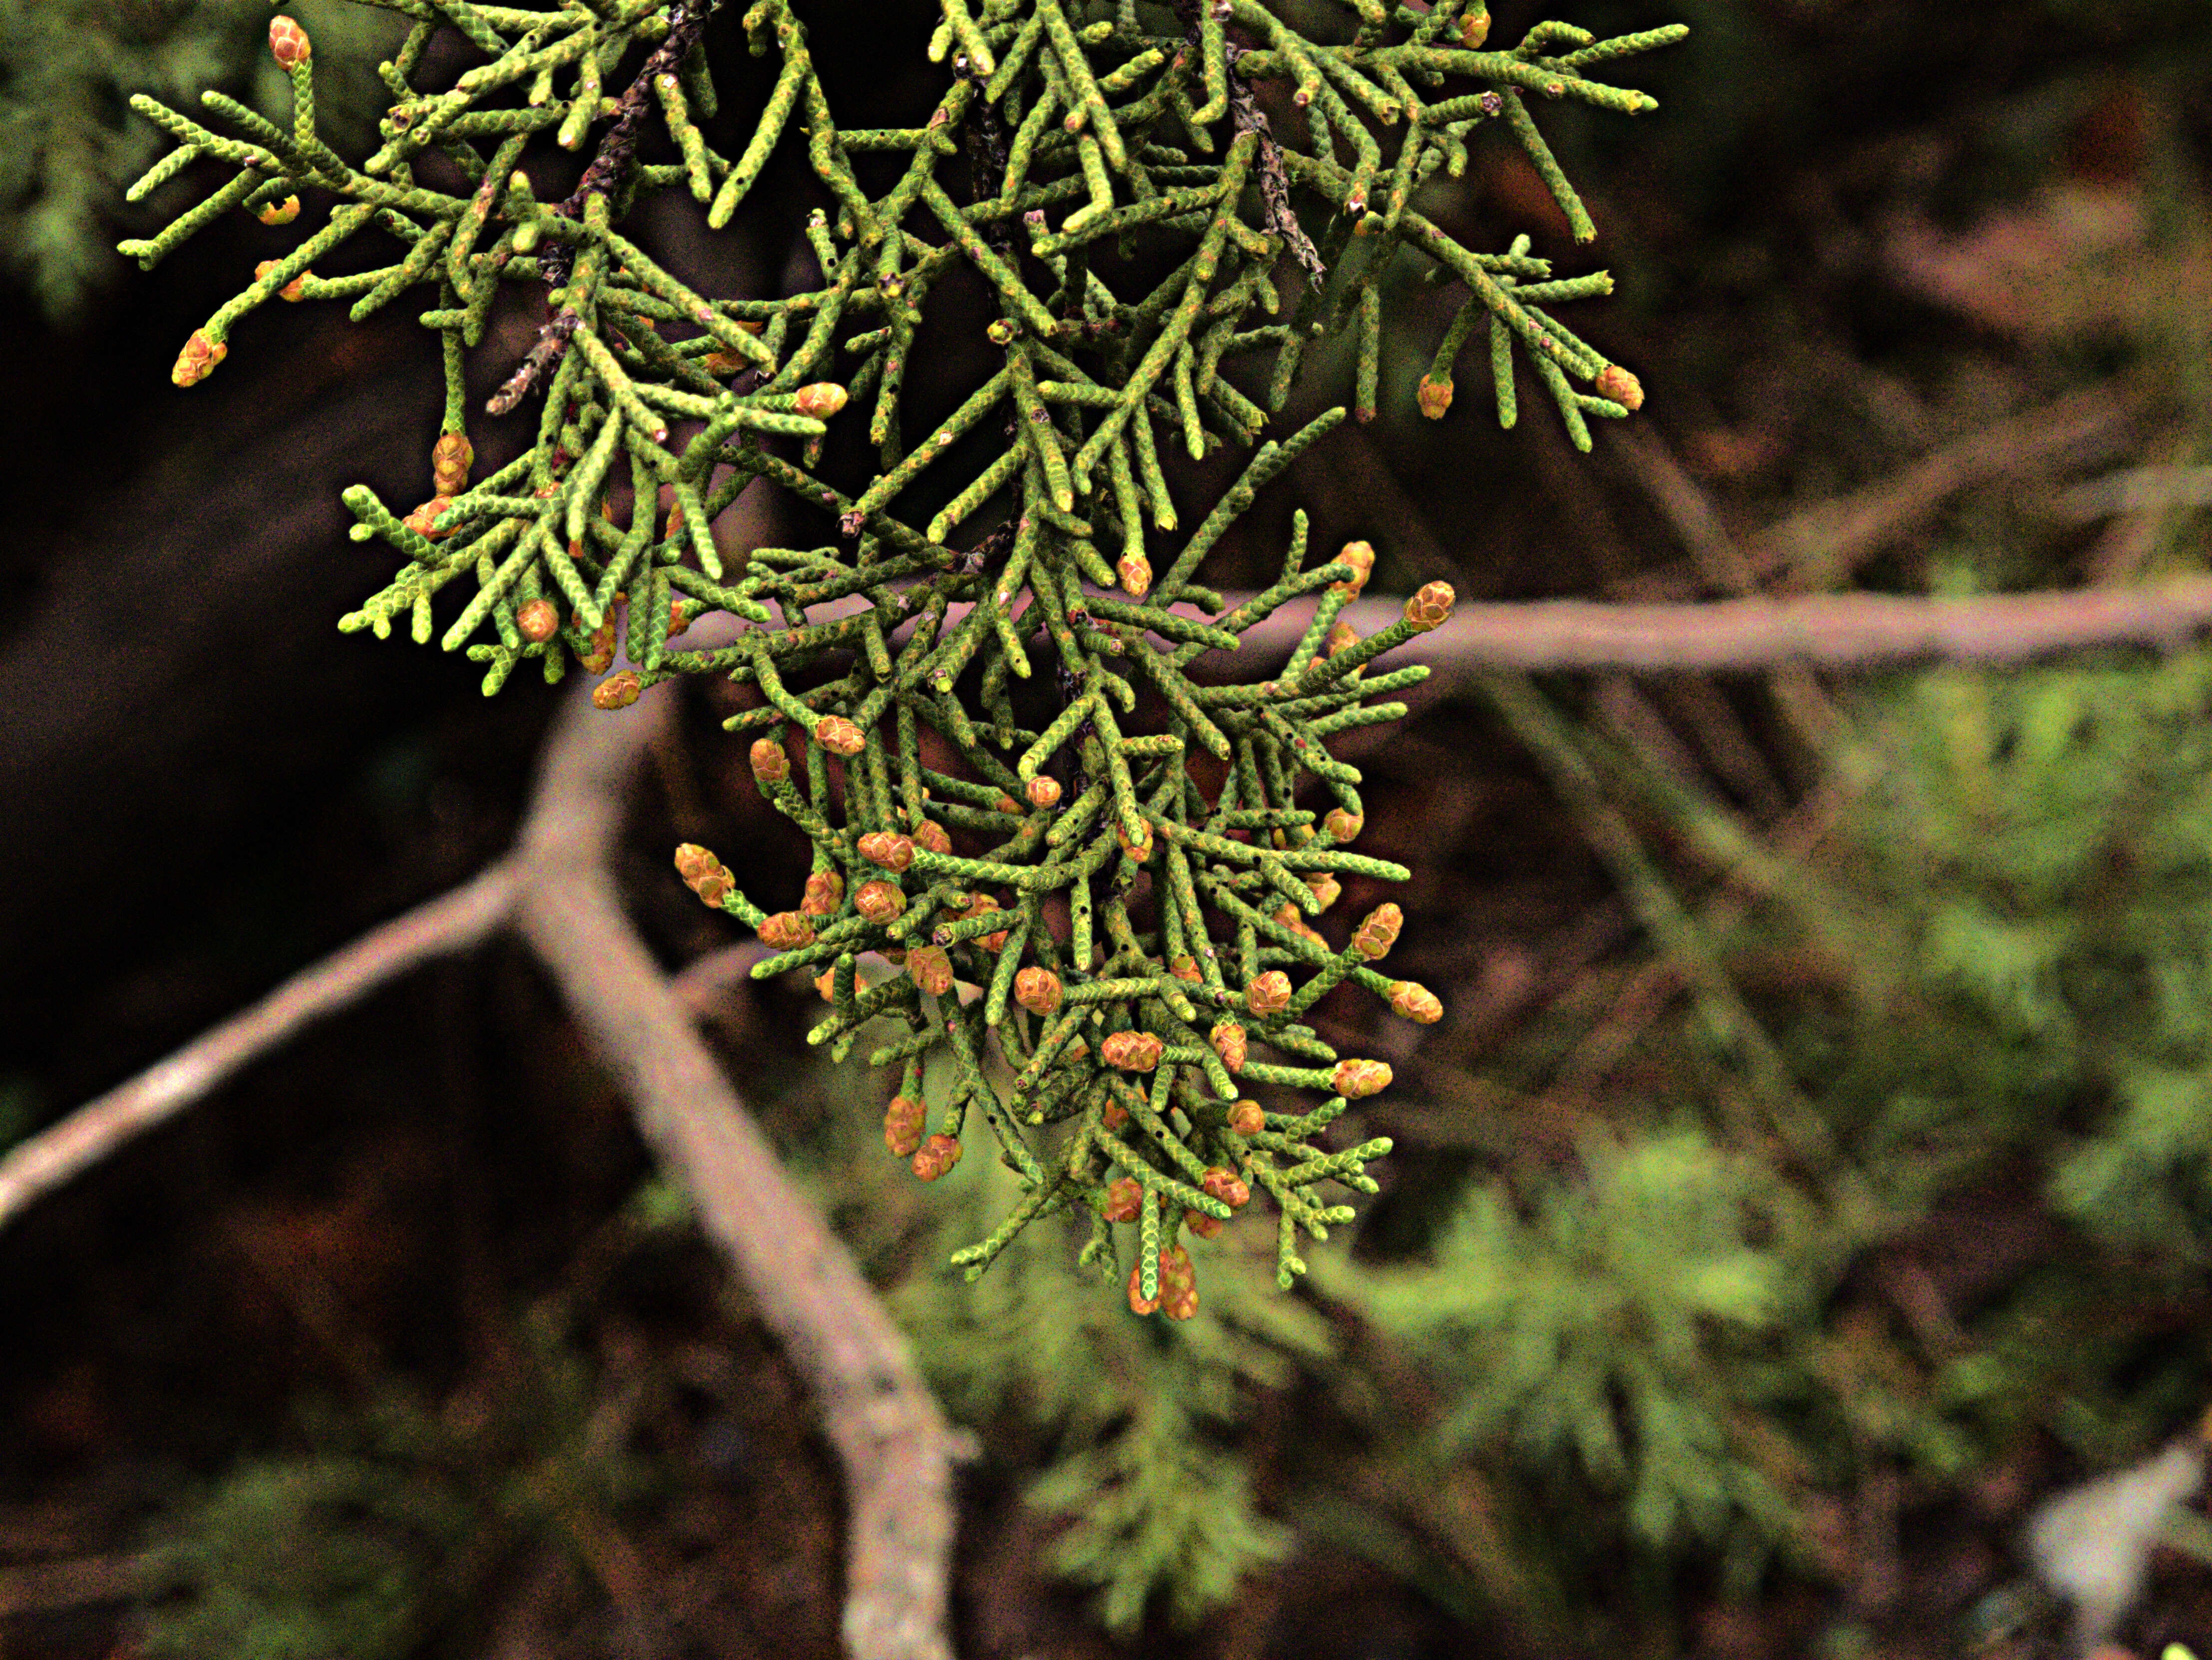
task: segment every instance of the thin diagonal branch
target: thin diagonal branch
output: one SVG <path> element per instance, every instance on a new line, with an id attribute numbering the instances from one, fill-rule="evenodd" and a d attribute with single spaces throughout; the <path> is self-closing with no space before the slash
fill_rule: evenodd
<path id="1" fill-rule="evenodd" d="M 211 1030 L 158 1064 L 15 1147 L 0 1159 L 0 1228 L 42 1195 L 203 1098 L 246 1065 L 278 1046 L 315 1021 L 340 1010 L 434 957 L 469 950 L 508 921 L 520 885 L 520 873 L 510 860 L 490 867 L 466 884 L 398 918 L 293 977 L 256 1005 Z"/>

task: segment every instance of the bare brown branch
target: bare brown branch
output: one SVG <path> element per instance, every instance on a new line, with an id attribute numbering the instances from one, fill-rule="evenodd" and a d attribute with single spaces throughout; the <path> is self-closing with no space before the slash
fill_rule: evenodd
<path id="1" fill-rule="evenodd" d="M 293 977 L 258 1004 L 210 1031 L 155 1066 L 15 1147 L 0 1162 L 0 1228 L 43 1195 L 199 1100 L 246 1065 L 283 1043 L 311 1023 L 348 1006 L 432 958 L 470 949 L 508 920 L 519 886 L 518 873 L 510 860 L 492 866 L 467 884 L 408 913 Z"/>

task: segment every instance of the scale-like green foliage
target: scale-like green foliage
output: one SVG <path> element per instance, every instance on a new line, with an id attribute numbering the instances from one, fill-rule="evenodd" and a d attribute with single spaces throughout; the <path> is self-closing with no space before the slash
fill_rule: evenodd
<path id="1" fill-rule="evenodd" d="M 1362 640 L 1337 617 L 1373 566 L 1364 543 L 1315 562 L 1300 522 L 1277 581 L 1234 606 L 1197 581 L 1200 565 L 1257 492 L 1344 415 L 1261 442 L 1315 338 L 1355 331 L 1359 413 L 1372 413 L 1387 265 L 1401 249 L 1467 292 L 1420 392 L 1425 414 L 1449 408 L 1455 361 L 1481 327 L 1505 423 L 1522 360 L 1586 448 L 1588 416 L 1626 417 L 1641 390 L 1545 308 L 1610 289 L 1604 274 L 1559 279 L 1526 246 L 1477 254 L 1413 205 L 1431 173 L 1460 174 L 1487 126 L 1527 152 L 1582 242 L 1595 232 L 1530 116 L 1529 101 L 1564 99 L 1632 114 L 1654 100 L 1596 76 L 1680 29 L 1599 40 L 1558 21 L 1493 51 L 1482 5 L 1347 5 L 1348 42 L 1312 40 L 1255 0 L 1135 3 L 947 0 L 928 56 L 945 66 L 938 107 L 913 129 L 839 124 L 791 0 L 756 0 L 732 21 L 778 73 L 725 154 L 702 43 L 715 0 L 574 0 L 549 8 L 380 0 L 416 21 L 383 76 L 392 98 L 379 149 L 356 167 L 318 136 L 310 40 L 289 18 L 270 31 L 295 94 L 289 130 L 209 94 L 233 138 L 144 97 L 134 105 L 179 142 L 138 190 L 204 156 L 236 168 L 231 181 L 132 252 L 149 266 L 231 205 L 282 216 L 299 197 L 332 198 L 328 220 L 192 334 L 173 377 L 191 386 L 222 362 L 234 328 L 271 297 L 350 300 L 356 319 L 421 289 L 444 344 L 447 398 L 430 500 L 402 516 L 364 486 L 346 492 L 359 538 L 387 541 L 404 568 L 343 626 L 433 637 L 439 595 L 472 591 L 441 639 L 486 664 L 489 691 L 526 661 L 607 669 L 624 599 L 630 666 L 596 688 L 606 708 L 674 674 L 717 674 L 757 692 L 740 715 L 762 792 L 814 842 L 814 874 L 799 906 L 769 914 L 706 848 L 681 849 L 678 865 L 702 899 L 757 927 L 775 953 L 757 974 L 814 970 L 832 1010 L 811 1036 L 841 1055 L 879 1018 L 908 1028 L 871 1058 L 905 1070 L 885 1139 L 931 1180 L 958 1158 L 969 1112 L 980 1113 L 1025 1191 L 1011 1214 L 955 1259 L 979 1274 L 1028 1223 L 1072 1208 L 1094 1219 L 1084 1260 L 1119 1278 L 1115 1223 L 1136 1225 L 1131 1306 L 1188 1318 L 1198 1294 L 1177 1231 L 1210 1231 L 1258 1189 L 1277 1207 L 1279 1282 L 1302 1270 L 1296 1244 L 1352 1215 L 1315 1195 L 1324 1181 L 1369 1192 L 1380 1139 L 1331 1152 L 1316 1138 L 1390 1068 L 1338 1054 L 1303 1018 L 1320 995 L 1349 980 L 1417 1021 L 1439 1018 L 1435 994 L 1376 971 L 1402 920 L 1385 904 L 1335 945 L 1314 925 L 1352 876 L 1402 880 L 1403 867 L 1352 851 L 1364 821 L 1358 770 L 1328 754 L 1330 737 L 1403 712 L 1369 700 L 1423 678 L 1367 665 L 1449 615 L 1449 587 L 1423 588 L 1396 623 Z M 700 295 L 621 229 L 646 192 L 688 192 L 712 228 L 729 224 L 781 142 L 803 147 L 824 200 L 805 229 L 819 280 L 781 298 Z M 544 284 L 554 313 L 489 407 L 495 418 L 541 397 L 534 443 L 477 482 L 463 373 L 506 287 Z M 903 387 L 927 313 L 955 279 L 995 297 L 989 367 L 958 408 L 917 439 L 905 430 Z M 729 569 L 711 526 L 758 478 L 835 520 L 838 541 L 812 549 L 758 548 Z M 1276 610 L 1319 598 L 1290 664 L 1266 680 L 1216 683 L 1194 671 Z M 1192 456 L 1258 445 L 1236 483 L 1186 531 L 1159 459 L 1163 441 Z M 526 163 L 541 139 L 593 157 L 565 199 L 540 202 Z M 853 479 L 823 461 L 831 420 L 865 414 L 874 469 Z M 327 279 L 313 265 L 372 228 L 398 240 L 392 263 Z M 916 1079 L 933 1054 L 958 1078 L 928 1136 Z M 422 85 L 433 41 L 459 34 L 474 63 L 447 85 Z M 727 643 L 684 650 L 674 639 L 708 612 L 752 625 Z M 1267 1112 L 1246 1090 L 1321 1090 L 1325 1105 Z M 1285 88 L 1304 143 L 1272 129 L 1255 97 Z"/>

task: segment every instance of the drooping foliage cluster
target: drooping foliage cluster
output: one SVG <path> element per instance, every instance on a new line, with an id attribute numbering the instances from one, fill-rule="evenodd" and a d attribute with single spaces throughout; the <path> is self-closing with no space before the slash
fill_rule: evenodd
<path id="1" fill-rule="evenodd" d="M 1450 614 L 1451 590 L 1432 583 L 1368 638 L 1337 620 L 1374 565 L 1365 544 L 1313 558 L 1300 520 L 1275 582 L 1234 602 L 1200 583 L 1200 565 L 1261 489 L 1344 415 L 1263 441 L 1313 340 L 1355 330 L 1358 413 L 1371 415 L 1384 321 L 1381 271 L 1403 249 L 1467 293 L 1419 392 L 1425 414 L 1446 413 L 1459 355 L 1482 325 L 1502 422 L 1514 422 L 1516 362 L 1526 363 L 1584 448 L 1589 416 L 1626 417 L 1640 388 L 1545 308 L 1610 289 L 1604 274 L 1557 279 L 1522 239 L 1502 254 L 1471 251 L 1413 205 L 1431 173 L 1461 174 L 1492 129 L 1531 159 L 1581 241 L 1595 233 L 1530 115 L 1530 102 L 1564 99 L 1633 114 L 1653 100 L 1595 76 L 1679 29 L 1599 40 L 1557 21 L 1493 50 L 1482 5 L 1349 3 L 1345 40 L 1314 40 L 1256 1 L 947 0 L 927 54 L 944 67 L 942 100 L 918 128 L 841 124 L 814 69 L 800 6 L 760 0 L 726 21 L 779 70 L 763 106 L 726 120 L 702 48 L 715 0 L 574 0 L 549 8 L 379 0 L 414 22 L 381 75 L 392 97 L 377 150 L 356 167 L 318 134 L 312 41 L 281 16 L 270 41 L 294 91 L 289 129 L 217 93 L 202 100 L 236 137 L 142 97 L 134 106 L 178 141 L 134 195 L 204 158 L 233 169 L 228 181 L 132 253 L 149 265 L 233 207 L 284 223 L 313 200 L 328 216 L 191 336 L 173 378 L 190 386 L 222 363 L 235 327 L 270 298 L 350 301 L 356 319 L 417 292 L 443 344 L 447 400 L 428 501 L 400 513 L 362 485 L 345 492 L 358 539 L 386 541 L 404 564 L 344 625 L 467 649 L 494 691 L 524 662 L 606 672 L 621 633 L 631 663 L 594 690 L 609 709 L 676 674 L 720 675 L 757 696 L 737 717 L 760 789 L 814 844 L 814 871 L 795 906 L 755 902 L 712 852 L 685 847 L 678 866 L 702 899 L 756 927 L 772 953 L 757 974 L 811 969 L 830 1010 L 811 1036 L 842 1054 L 878 1018 L 907 1028 L 869 1058 L 902 1071 L 884 1138 L 927 1180 L 952 1167 L 975 1114 L 1024 1188 L 1012 1213 L 956 1260 L 979 1274 L 1028 1222 L 1067 1210 L 1091 1219 L 1084 1259 L 1119 1279 L 1115 1224 L 1135 1225 L 1131 1306 L 1189 1318 L 1198 1292 L 1179 1231 L 1212 1232 L 1260 1190 L 1275 1201 L 1279 1282 L 1303 1268 L 1297 1243 L 1352 1214 L 1316 1195 L 1325 1181 L 1369 1192 L 1382 1139 L 1329 1151 L 1319 1134 L 1391 1069 L 1336 1052 L 1305 1019 L 1321 995 L 1352 981 L 1417 1022 L 1439 1018 L 1434 994 L 1378 971 L 1403 919 L 1383 903 L 1334 944 L 1316 924 L 1350 879 L 1403 879 L 1404 868 L 1352 850 L 1364 823 L 1358 770 L 1328 753 L 1330 737 L 1401 714 L 1385 696 L 1423 676 L 1368 665 Z M 817 278 L 783 296 L 701 295 L 623 229 L 648 193 L 688 192 L 711 228 L 727 227 L 780 143 L 802 145 L 823 196 L 805 231 Z M 928 432 L 907 430 L 903 388 L 933 297 L 978 280 L 995 299 L 988 374 Z M 535 438 L 480 478 L 465 379 L 504 293 L 545 294 L 550 315 L 487 407 L 493 426 L 535 402 Z M 714 523 L 757 479 L 836 521 L 830 544 L 726 554 Z M 1160 461 L 1162 444 L 1194 457 L 1257 445 L 1235 485 L 1187 527 Z M 1289 662 L 1262 679 L 1200 667 L 1277 610 L 1315 604 Z M 875 454 L 861 477 L 823 460 L 830 423 L 850 409 Z M 346 276 L 317 276 L 344 244 L 369 233 L 393 240 L 397 257 Z M 932 1128 L 921 1078 L 933 1055 L 953 1074 Z M 591 158 L 563 195 L 540 148 Z M 1317 1090 L 1317 1107 L 1253 1095 Z"/>

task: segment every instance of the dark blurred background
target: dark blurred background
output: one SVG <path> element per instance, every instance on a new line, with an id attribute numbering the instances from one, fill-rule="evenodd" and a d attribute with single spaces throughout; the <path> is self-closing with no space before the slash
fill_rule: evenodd
<path id="1" fill-rule="evenodd" d="M 2063 1623 L 2036 1602 L 2017 1530 L 2038 1494 L 2154 1450 L 2212 1398 L 2200 1180 L 2212 1116 L 2192 1097 L 2105 1164 L 2081 1159 L 2121 1134 L 2141 1079 L 2116 1054 L 2195 1077 L 2206 824 L 2192 747 L 2202 692 L 2188 665 L 2120 659 L 2054 678 L 1901 677 L 1873 687 L 1800 675 L 1559 681 L 1546 706 L 1620 764 L 1605 773 L 1656 879 L 1698 915 L 1741 1004 L 1868 1164 L 1913 1158 L 1881 1221 L 1793 1221 L 1783 1179 L 1735 1173 L 1763 1155 L 1712 1129 L 1673 1176 L 1653 1159 L 1681 1120 L 1728 1122 L 1696 971 L 1497 704 L 1455 692 L 1364 756 L 1372 841 L 1415 870 L 1401 970 L 1445 993 L 1374 1124 L 1400 1140 L 1352 1256 L 1273 1312 L 1228 1293 L 1200 1353 L 1039 1310 L 1098 1293 L 1042 1289 L 1049 1263 L 994 1302 L 933 1278 L 940 1215 L 869 1151 L 878 1079 L 820 1068 L 793 1035 L 803 987 L 726 997 L 711 1025 L 763 1117 L 897 1304 L 963 1420 L 986 1434 L 968 1477 L 958 1596 L 964 1654 L 1500 1655 L 2058 1652 Z M 495 944 L 331 1018 L 0 1235 L 0 1656 L 830 1655 L 839 1596 L 835 1469 L 799 1384 L 653 1179 L 623 1107 L 521 950 Z M 1478 349 L 1447 419 L 1420 418 L 1413 389 L 1461 297 L 1409 272 L 1386 345 L 1382 401 L 1264 496 L 1214 579 L 1257 572 L 1302 504 L 1322 545 L 1363 536 L 1385 593 L 1446 577 L 1463 597 L 1688 599 L 1858 587 L 1894 593 L 2115 583 L 2202 567 L 2202 527 L 2184 493 L 2124 511 L 2096 508 L 2085 482 L 2201 466 L 2212 433 L 2212 16 L 2200 0 L 1500 0 L 1493 39 L 1555 11 L 1601 35 L 1686 20 L 1691 39 L 1620 77 L 1662 106 L 1636 121 L 1562 108 L 1547 127 L 1601 229 L 1578 252 L 1532 168 L 1501 140 L 1423 207 L 1479 248 L 1524 232 L 1569 273 L 1602 265 L 1612 299 L 1575 307 L 1575 326 L 1633 368 L 1649 398 L 1583 457 L 1526 385 L 1515 431 L 1492 419 Z M 404 305 L 360 327 L 331 307 L 269 308 L 204 386 L 168 381 L 178 344 L 290 236 L 235 216 L 143 275 L 103 251 L 186 196 L 123 205 L 120 188 L 155 152 L 121 100 L 195 83 L 265 96 L 263 19 L 185 0 L 0 0 L 0 239 L 11 250 L 0 541 L 0 1146 L 155 1061 L 346 939 L 479 870 L 508 845 L 559 690 L 521 682 L 486 700 L 474 669 L 433 651 L 339 635 L 384 556 L 347 540 L 337 493 L 364 479 L 398 501 L 425 486 L 438 396 L 434 344 Z M 640 922 L 672 970 L 730 939 L 671 879 L 665 848 L 680 838 L 740 852 L 754 891 L 797 883 L 801 850 L 763 812 L 706 695 L 653 758 L 624 872 Z M 1759 1316 L 1593 1292 L 1618 1324 L 1577 1337 L 1565 1315 L 1471 1307 L 1440 1337 L 1389 1302 L 1394 1275 L 1468 1250 L 1462 1290 L 1503 1263 L 1580 1264 L 1611 1286 L 1636 1252 L 1613 1243 L 1636 1181 L 1685 1275 L 1717 1262 L 1796 1275 Z M 921 56 L 934 8 L 824 0 L 804 8 L 832 93 L 917 121 L 937 95 Z M 774 285 L 811 203 L 802 160 L 787 153 L 725 246 L 665 216 L 646 228 L 689 267 Z M 2142 1652 L 2203 1638 L 2212 1580 L 2185 1549 L 2154 1560 L 2151 1595 L 2120 1637 Z M 301 13 L 342 121 L 368 108 L 360 70 L 390 48 L 337 0 Z M 1557 1377 L 1504 1407 L 1488 1395 L 1471 1332 L 1542 1332 Z M 1711 848 L 1717 833 L 1842 898 L 1775 919 Z M 1087 1380 L 1060 1384 L 975 1332 L 1040 1322 Z M 1535 1401 L 1616 1414 L 1627 1450 L 1528 1426 Z M 1871 993 L 1834 929 L 1905 943 Z M 710 36 L 736 109 L 764 87 L 762 65 Z M 1666 1207 L 1689 1201 L 1751 1219 L 1713 1243 Z M 949 400 L 963 349 L 951 331 L 915 397 Z M 1347 396 L 1349 363 L 1322 353 L 1308 412 Z M 1944 792 L 1985 774 L 1996 805 L 1947 819 Z M 1638 1392 L 1623 1356 L 1649 1341 L 1666 1386 Z M 2017 867 L 1982 868 L 1975 842 L 2019 841 Z M 2112 1219 L 2154 1189 L 2174 1216 Z"/>

